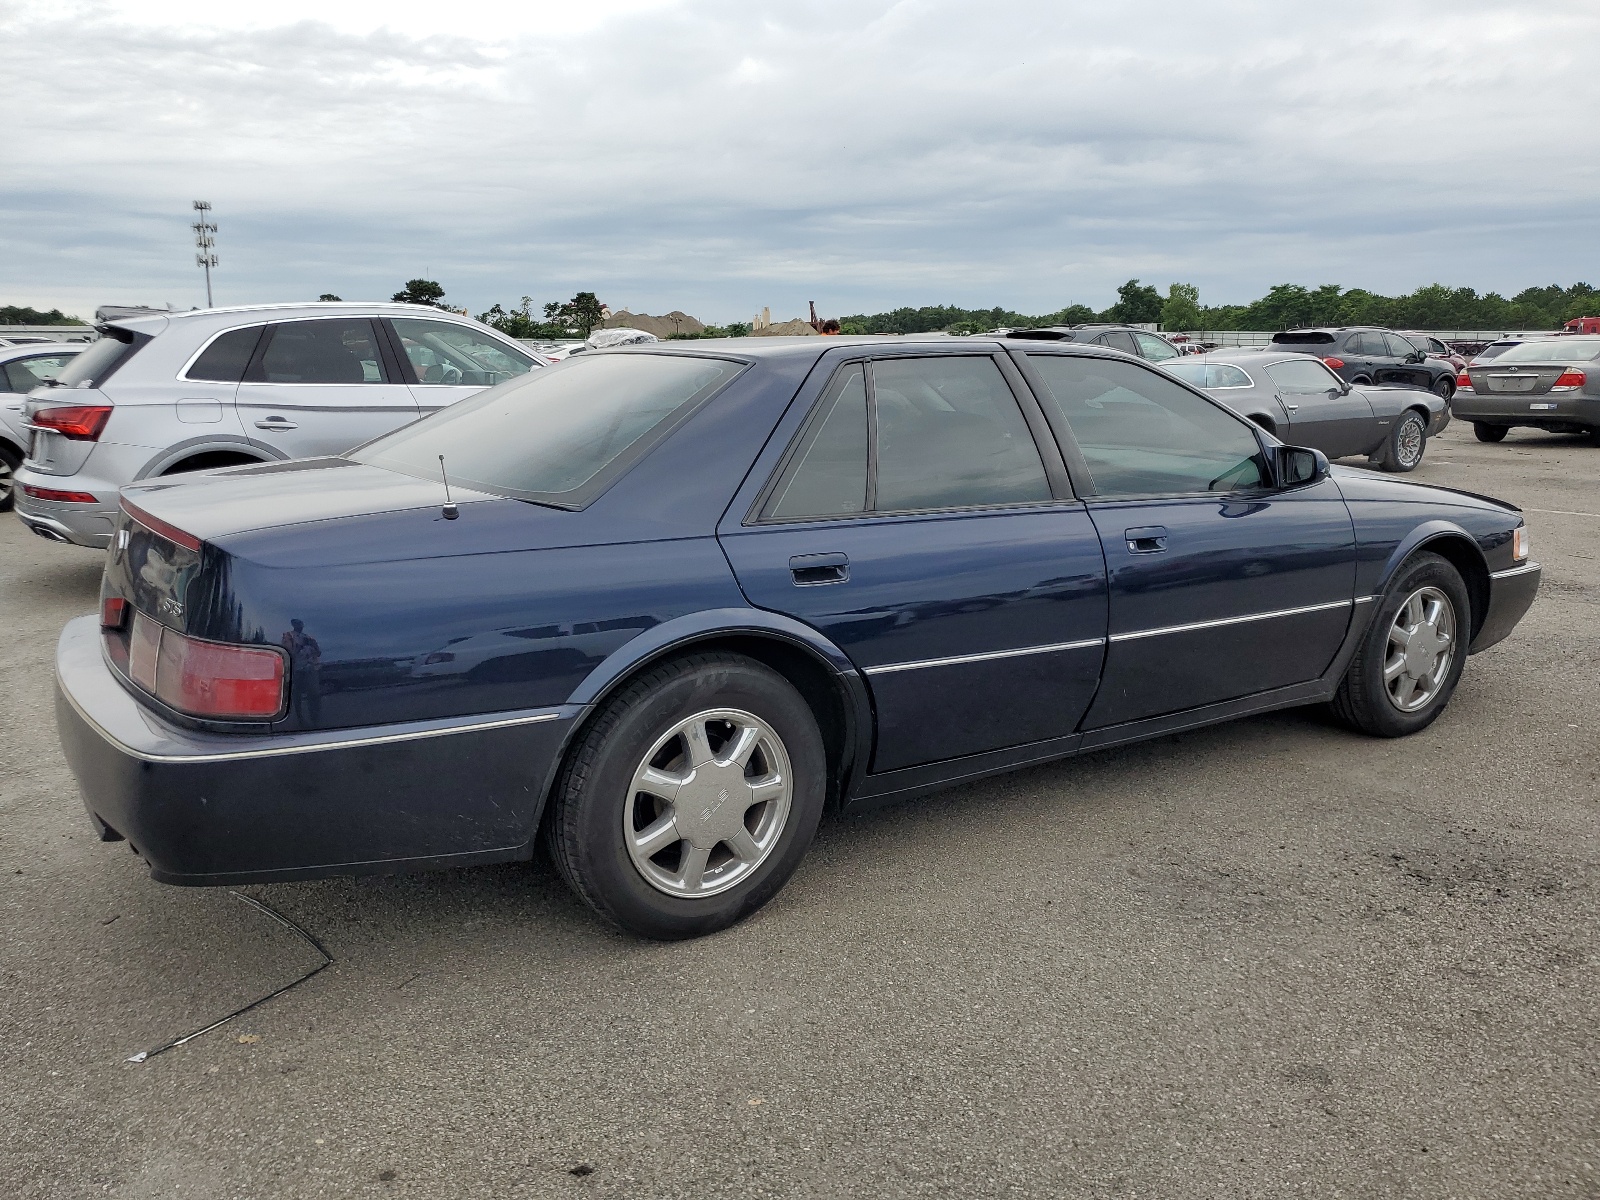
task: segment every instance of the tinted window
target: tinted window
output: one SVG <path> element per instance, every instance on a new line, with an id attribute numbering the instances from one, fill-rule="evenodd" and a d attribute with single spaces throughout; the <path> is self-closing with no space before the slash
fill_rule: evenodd
<path id="1" fill-rule="evenodd" d="M 1506 363 L 1519 362 L 1586 363 L 1600 357 L 1600 337 L 1566 336 L 1558 338 L 1526 342 L 1508 348 L 1499 355 L 1499 360 Z"/>
<path id="2" fill-rule="evenodd" d="M 1319 360 L 1308 356 L 1272 364 L 1264 368 L 1280 392 L 1287 394 L 1306 395 L 1327 393 L 1331 389 L 1342 389 L 1342 384 L 1338 377 Z"/>
<path id="3" fill-rule="evenodd" d="M 383 382 L 383 376 L 375 332 L 370 321 L 363 318 L 333 319 L 287 322 L 269 327 L 267 349 L 250 373 L 251 381 L 311 384 L 351 384 Z"/>
<path id="4" fill-rule="evenodd" d="M 1161 361 L 1178 357 L 1178 352 L 1164 339 L 1148 333 L 1136 333 L 1132 335 L 1142 356 L 1151 361 Z"/>
<path id="5" fill-rule="evenodd" d="M 828 386 L 800 450 L 780 481 L 766 515 L 775 519 L 790 519 L 859 513 L 865 510 L 868 469 L 868 422 L 864 367 L 858 364 L 845 367 Z"/>
<path id="6" fill-rule="evenodd" d="M 1031 357 L 1086 459 L 1097 493 L 1108 496 L 1156 495 L 1244 489 L 1265 486 L 1267 477 L 1259 445 L 1246 423 L 1161 375 L 1134 364 L 1096 359 L 1036 355 Z"/>
<path id="7" fill-rule="evenodd" d="M 99 387 L 144 344 L 150 340 L 148 336 L 136 335 L 129 331 L 112 327 L 106 329 L 101 337 L 64 367 L 57 377 L 57 385 L 67 387 Z"/>
<path id="8" fill-rule="evenodd" d="M 75 357 L 75 353 L 67 353 L 14 360 L 4 366 L 0 374 L 0 388 L 11 392 L 25 393 L 49 379 L 57 377 L 65 365 Z"/>
<path id="9" fill-rule="evenodd" d="M 995 362 L 986 356 L 883 360 L 872 364 L 876 436 L 875 510 L 895 511 L 1047 501 L 1052 498 L 1040 455 L 1016 401 Z"/>
<path id="10" fill-rule="evenodd" d="M 738 363 L 680 355 L 623 353 L 586 355 L 521 377 L 458 403 L 351 453 L 352 459 L 423 478 L 438 479 L 442 453 L 450 482 L 502 495 L 580 508 L 740 370 Z"/>
<path id="11" fill-rule="evenodd" d="M 1403 338 L 1393 334 L 1383 335 L 1387 345 L 1387 352 L 1389 356 L 1404 359 L 1417 353 L 1418 349 Z"/>
<path id="12" fill-rule="evenodd" d="M 1475 361 L 1487 361 L 1498 357 L 1514 346 L 1521 343 L 1509 342 L 1499 342 L 1489 344 L 1475 356 Z"/>
<path id="13" fill-rule="evenodd" d="M 1272 343 L 1284 345 L 1299 345 L 1322 346 L 1332 345 L 1335 339 L 1333 334 L 1323 331 L 1285 331 L 1273 335 Z"/>
<path id="14" fill-rule="evenodd" d="M 186 379 L 235 383 L 240 382 L 261 334 L 263 326 L 255 326 L 226 332 L 211 342 L 186 372 Z"/>
<path id="15" fill-rule="evenodd" d="M 1352 344 L 1357 353 L 1369 357 L 1388 357 L 1389 353 L 1382 334 L 1370 332 L 1353 335 Z"/>
<path id="16" fill-rule="evenodd" d="M 419 383 L 487 387 L 525 373 L 536 365 L 536 360 L 519 350 L 515 350 L 468 326 L 449 322 L 410 318 L 394 318 L 392 323 Z"/>
<path id="17" fill-rule="evenodd" d="M 1137 348 L 1131 335 L 1123 331 L 1113 331 L 1097 337 L 1096 341 L 1113 349 L 1132 354 L 1137 354 Z"/>

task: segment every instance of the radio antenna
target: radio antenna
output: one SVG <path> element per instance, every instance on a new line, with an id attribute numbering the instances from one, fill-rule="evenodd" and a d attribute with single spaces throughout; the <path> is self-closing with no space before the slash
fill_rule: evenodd
<path id="1" fill-rule="evenodd" d="M 441 470 L 441 477 L 445 492 L 445 502 L 442 512 L 443 519 L 454 520 L 459 517 L 459 509 L 451 500 L 448 480 L 445 468 L 445 458 L 441 453 L 438 457 Z"/>

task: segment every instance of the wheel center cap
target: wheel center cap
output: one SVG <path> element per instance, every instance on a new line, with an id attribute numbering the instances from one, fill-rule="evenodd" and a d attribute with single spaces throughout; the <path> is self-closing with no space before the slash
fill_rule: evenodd
<path id="1" fill-rule="evenodd" d="M 681 787 L 674 802 L 677 828 L 680 834 L 697 847 L 708 849 L 731 836 L 744 826 L 744 816 L 749 806 L 750 790 L 743 768 L 735 764 L 724 765 L 713 762 L 698 766 Z"/>
<path id="2" fill-rule="evenodd" d="M 1411 643 L 1407 648 L 1405 657 L 1408 674 L 1415 678 L 1431 673 L 1435 668 L 1439 659 L 1440 643 L 1435 630 L 1427 626 L 1421 626 L 1416 630 Z"/>

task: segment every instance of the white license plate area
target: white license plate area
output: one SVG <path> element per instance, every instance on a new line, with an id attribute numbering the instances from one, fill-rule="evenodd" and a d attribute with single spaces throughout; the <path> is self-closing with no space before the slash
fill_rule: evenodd
<path id="1" fill-rule="evenodd" d="M 1538 382 L 1537 377 L 1529 376 L 1528 377 L 1498 378 L 1491 378 L 1491 385 L 1495 391 L 1519 393 L 1531 391 Z"/>
<path id="2" fill-rule="evenodd" d="M 1554 410 L 1559 406 L 1555 403 L 1546 403 L 1536 402 L 1529 405 L 1530 410 L 1535 411 L 1541 411 Z"/>

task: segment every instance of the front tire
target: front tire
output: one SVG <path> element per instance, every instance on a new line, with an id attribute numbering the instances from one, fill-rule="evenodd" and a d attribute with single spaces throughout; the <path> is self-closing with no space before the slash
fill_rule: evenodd
<path id="1" fill-rule="evenodd" d="M 15 502 L 15 472 L 21 466 L 22 458 L 7 445 L 0 444 L 0 512 L 5 512 L 13 509 Z"/>
<path id="2" fill-rule="evenodd" d="M 1415 733 L 1431 724 L 1446 707 L 1463 671 L 1471 626 L 1470 599 L 1461 576 L 1452 564 L 1437 554 L 1423 551 L 1404 564 L 1379 602 L 1372 624 L 1351 662 L 1332 703 L 1334 714 L 1353 728 L 1377 737 L 1399 737 Z"/>
<path id="3" fill-rule="evenodd" d="M 1507 435 L 1509 427 L 1502 425 L 1489 424 L 1484 422 L 1474 422 L 1473 427 L 1475 436 L 1479 441 L 1487 443 L 1497 443 L 1503 441 Z"/>
<path id="4" fill-rule="evenodd" d="M 1385 451 L 1382 464 L 1384 469 L 1391 472 L 1405 473 L 1415 469 L 1425 454 L 1427 421 L 1413 408 L 1403 413 L 1391 431 Z"/>
<path id="5" fill-rule="evenodd" d="M 826 792 L 826 753 L 814 714 L 798 691 L 781 676 L 744 656 L 718 652 L 685 656 L 649 670 L 612 698 L 571 750 L 555 787 L 545 831 L 546 846 L 567 883 L 598 915 L 632 933 L 662 941 L 700 936 L 730 926 L 760 908 L 782 887 L 805 855 L 822 814 Z"/>

